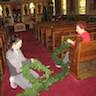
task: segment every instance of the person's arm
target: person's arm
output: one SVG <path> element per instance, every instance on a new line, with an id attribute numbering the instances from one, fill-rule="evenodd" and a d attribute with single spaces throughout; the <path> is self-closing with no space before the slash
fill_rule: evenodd
<path id="1" fill-rule="evenodd" d="M 19 48 L 18 50 L 19 54 L 22 59 L 22 61 L 26 61 L 28 58 L 27 59 Z"/>
<path id="2" fill-rule="evenodd" d="M 67 42 L 73 45 L 75 45 L 75 41 L 71 40 L 72 39 L 67 39 Z"/>
<path id="3" fill-rule="evenodd" d="M 31 62 L 35 61 L 34 60 L 34 58 L 31 58 Z"/>
<path id="4" fill-rule="evenodd" d="M 22 65 L 20 61 L 16 59 L 14 55 L 12 53 L 8 53 L 6 56 L 7 59 L 14 68 L 15 68 L 17 72 L 18 74 L 21 70 Z"/>

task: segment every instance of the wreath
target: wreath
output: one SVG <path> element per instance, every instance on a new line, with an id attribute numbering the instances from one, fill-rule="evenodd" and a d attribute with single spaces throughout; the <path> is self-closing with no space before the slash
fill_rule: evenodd
<path id="1" fill-rule="evenodd" d="M 63 80 L 64 78 L 68 73 L 68 69 L 66 64 L 63 64 L 62 59 L 61 61 L 58 57 L 58 53 L 59 55 L 65 48 L 69 48 L 70 47 L 69 43 L 64 42 L 61 46 L 54 51 L 52 55 L 53 60 L 57 63 L 55 64 L 58 64 L 62 66 L 61 68 L 61 72 L 57 73 L 56 75 L 52 75 L 52 70 L 51 72 L 48 68 L 48 66 L 46 66 L 39 61 L 40 60 L 34 59 L 32 63 L 33 64 L 25 64 L 22 69 L 22 72 L 25 78 L 29 80 L 30 83 L 32 83 L 32 88 L 29 88 L 25 90 L 21 93 L 20 93 L 15 96 L 35 96 L 39 95 L 40 92 L 44 90 L 48 90 L 48 87 L 52 85 L 54 83 L 60 80 Z M 35 70 L 41 71 L 44 72 L 43 76 L 40 76 L 42 77 L 38 79 L 33 76 L 32 75 L 29 71 L 31 68 Z"/>
<path id="2" fill-rule="evenodd" d="M 58 57 L 59 54 L 64 52 L 64 50 L 70 48 L 71 46 L 71 44 L 65 41 L 61 44 L 61 46 L 57 48 L 56 48 L 52 55 L 52 57 L 56 64 L 62 66 L 62 67 L 66 64 L 62 64 L 65 63 L 60 59 Z"/>

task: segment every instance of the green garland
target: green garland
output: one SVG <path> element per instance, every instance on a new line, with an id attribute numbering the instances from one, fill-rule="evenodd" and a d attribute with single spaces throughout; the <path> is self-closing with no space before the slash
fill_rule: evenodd
<path id="1" fill-rule="evenodd" d="M 36 96 L 40 94 L 38 93 L 44 90 L 48 90 L 48 87 L 52 85 L 54 83 L 60 80 L 63 80 L 64 78 L 68 73 L 68 69 L 66 64 L 63 64 L 62 60 L 59 59 L 57 55 L 61 53 L 65 48 L 69 48 L 71 46 L 67 43 L 65 41 L 62 45 L 53 52 L 52 57 L 56 62 L 58 64 L 62 65 L 61 72 L 57 73 L 54 77 L 52 74 L 52 71 L 49 70 L 48 67 L 43 65 L 39 60 L 35 59 L 34 60 L 32 63 L 33 64 L 25 64 L 22 69 L 22 72 L 25 78 L 29 80 L 30 83 L 32 83 L 32 88 L 27 89 L 22 92 L 22 93 L 16 95 L 19 96 Z M 33 76 L 32 75 L 29 71 L 31 68 L 36 70 L 43 71 L 44 73 L 44 74 L 41 78 L 37 79 Z"/>
<path id="2" fill-rule="evenodd" d="M 53 52 L 52 57 L 54 61 L 55 61 L 57 65 L 59 65 L 63 66 L 64 64 L 63 65 L 64 62 L 58 58 L 58 56 L 59 54 L 64 52 L 64 49 L 67 49 L 71 47 L 71 44 L 66 42 L 66 41 L 62 43 L 60 47 L 56 48 L 57 49 Z"/>

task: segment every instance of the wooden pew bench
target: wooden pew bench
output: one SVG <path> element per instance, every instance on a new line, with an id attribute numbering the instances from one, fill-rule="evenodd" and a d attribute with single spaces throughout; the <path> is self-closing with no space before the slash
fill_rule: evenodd
<path id="1" fill-rule="evenodd" d="M 46 37 L 47 33 L 49 37 L 50 34 L 50 37 L 53 29 L 53 26 L 49 25 L 50 26 L 42 27 L 40 33 L 40 37 L 41 43 L 47 47 L 46 40 L 47 42 L 47 35 Z"/>
<path id="2" fill-rule="evenodd" d="M 68 39 L 75 40 L 76 40 L 77 35 L 75 34 L 71 34 L 73 35 L 65 35 L 67 36 L 63 35 L 61 37 L 61 44 Z M 64 53 L 61 53 L 61 58 L 63 61 L 65 54 L 68 50 L 67 49 L 62 52 Z"/>
<path id="3" fill-rule="evenodd" d="M 48 46 L 50 46 L 50 45 L 48 41 L 51 41 L 52 43 L 51 44 L 52 44 L 52 48 L 51 49 L 54 51 L 60 45 L 60 39 L 62 35 L 67 36 L 67 35 L 73 35 L 73 34 L 76 34 L 76 29 L 75 26 L 72 25 L 70 25 L 69 26 L 67 25 L 67 26 L 59 26 L 59 27 L 58 26 L 56 27 L 55 26 L 52 28 L 51 29 L 49 28 L 49 29 L 46 29 L 46 31 L 45 31 L 45 39 L 42 39 L 43 40 L 43 43 L 45 41 L 45 45 L 47 46 L 48 49 L 50 48 Z M 96 30 L 96 27 L 93 26 L 88 28 L 88 32 L 92 33 L 93 31 L 96 32 L 95 30 Z M 49 30 L 50 29 L 50 31 Z M 50 38 L 50 37 L 52 37 Z M 47 31 L 48 30 L 48 31 Z M 47 35 L 48 34 L 48 35 Z M 48 44 L 48 45 L 47 45 Z"/>
<path id="4" fill-rule="evenodd" d="M 59 47 L 61 43 L 60 39 L 61 41 L 61 36 L 66 36 L 74 34 L 76 34 L 75 29 L 75 27 L 71 26 L 69 26 L 65 28 L 60 28 L 53 30 L 52 35 L 52 49 L 54 50 L 58 47 Z"/>
<path id="5" fill-rule="evenodd" d="M 62 27 L 63 28 L 64 27 L 68 27 L 69 25 L 72 26 L 75 24 L 71 23 L 62 21 L 64 22 L 62 22 L 58 21 L 60 22 L 56 21 L 54 22 L 46 22 L 35 24 L 35 33 L 37 40 L 39 40 L 40 41 L 42 37 L 41 37 L 44 32 L 45 35 L 46 31 L 45 32 L 41 30 L 45 29 L 43 30 L 45 30 L 49 29 L 53 27 L 53 28 Z M 47 36 L 47 35 L 46 34 L 46 36 Z M 42 40 L 43 40 L 43 39 L 42 38 Z"/>
<path id="6" fill-rule="evenodd" d="M 61 43 L 61 42 L 60 39 L 61 41 L 61 36 L 64 35 L 64 36 L 68 35 L 72 35 L 76 33 L 76 27 L 75 29 L 76 23 L 77 22 L 73 22 L 71 25 L 68 21 L 68 23 L 64 22 L 46 22 L 37 24 L 38 25 L 36 29 L 37 30 L 36 34 L 38 35 L 36 36 L 39 41 L 50 51 L 54 51 Z M 89 24 L 87 29 L 90 33 L 94 31 L 94 33 L 96 29 L 96 25 L 94 24 L 91 25 Z"/>
<path id="7" fill-rule="evenodd" d="M 87 78 L 96 76 L 96 40 L 93 40 L 88 43 L 85 43 L 81 41 L 78 41 L 75 47 L 71 48 L 70 53 L 70 72 L 78 79 L 86 79 Z"/>
<path id="8" fill-rule="evenodd" d="M 8 48 L 8 41 L 9 37 L 7 32 L 5 32 L 7 31 L 1 28 L 0 31 L 0 75 L 4 75 L 5 71 L 6 59 L 6 52 Z"/>
<path id="9" fill-rule="evenodd" d="M 4 43 L 2 37 L 0 37 L 0 76 L 3 76 L 5 72 L 5 68 L 6 60 L 6 53 L 4 49 Z"/>
<path id="10" fill-rule="evenodd" d="M 63 35 L 61 37 L 61 43 L 59 44 L 61 44 L 68 39 L 76 40 L 77 36 L 76 38 L 77 34 L 73 34 L 71 35 L 65 35 L 67 36 Z M 96 40 L 96 32 L 91 32 L 90 34 L 91 40 Z M 61 53 L 61 58 L 63 59 L 65 54 L 63 54 L 67 52 L 66 51 L 65 49 L 64 53 Z"/>

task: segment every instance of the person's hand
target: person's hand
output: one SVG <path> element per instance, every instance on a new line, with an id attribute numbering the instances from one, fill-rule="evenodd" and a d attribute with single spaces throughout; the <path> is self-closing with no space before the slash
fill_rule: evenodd
<path id="1" fill-rule="evenodd" d="M 50 68 L 50 65 L 47 65 L 49 66 L 45 66 L 48 68 Z"/>
<path id="2" fill-rule="evenodd" d="M 67 42 L 73 45 L 74 43 L 74 41 L 70 39 L 67 39 Z"/>
<path id="3" fill-rule="evenodd" d="M 67 42 L 70 43 L 73 41 L 71 39 L 67 39 Z"/>
<path id="4" fill-rule="evenodd" d="M 35 61 L 34 60 L 34 58 L 31 58 L 31 62 Z"/>

